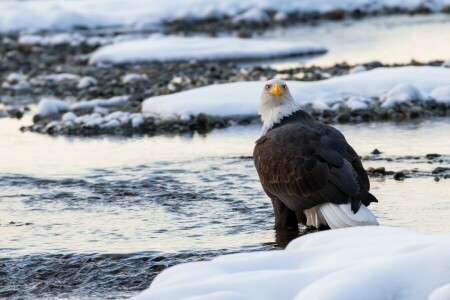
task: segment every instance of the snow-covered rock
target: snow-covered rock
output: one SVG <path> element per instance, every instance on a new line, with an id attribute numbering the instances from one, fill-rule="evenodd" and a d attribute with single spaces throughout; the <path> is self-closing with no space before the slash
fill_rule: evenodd
<path id="1" fill-rule="evenodd" d="M 436 102 L 440 103 L 444 103 L 448 105 L 450 105 L 450 85 L 445 85 L 447 86 L 440 86 L 436 88 L 429 94 L 430 98 L 434 99 Z"/>
<path id="2" fill-rule="evenodd" d="M 358 65 L 354 67 L 349 70 L 349 74 L 357 73 L 367 71 L 367 68 L 363 65 Z"/>
<path id="3" fill-rule="evenodd" d="M 366 105 L 370 99 L 381 99 L 385 107 L 404 101 L 415 100 L 427 101 L 428 98 L 434 98 L 429 94 L 436 88 L 450 84 L 450 69 L 438 67 L 425 67 L 407 66 L 409 67 L 385 68 L 377 68 L 369 71 L 342 76 L 320 81 L 310 82 L 291 81 L 287 83 L 294 98 L 299 105 L 305 107 L 311 105 L 316 110 L 322 111 L 340 103 L 354 109 L 361 109 L 363 104 L 359 103 L 364 97 Z M 169 95 L 152 97 L 145 100 L 142 105 L 143 112 L 149 112 L 159 114 L 172 114 L 179 115 L 204 113 L 210 115 L 224 116 L 249 115 L 253 116 L 257 115 L 257 108 L 261 91 L 263 86 L 263 82 L 237 82 L 203 87 Z M 353 98 L 354 96 L 363 98 Z M 349 104 L 345 103 L 352 100 Z"/>
<path id="4" fill-rule="evenodd" d="M 424 100 L 424 97 L 418 89 L 414 86 L 410 84 L 404 83 L 400 83 L 389 90 L 386 94 L 381 97 L 382 107 L 389 108 L 394 106 L 397 104 L 411 101 L 416 100 Z"/>
<path id="5" fill-rule="evenodd" d="M 238 15 L 232 19 L 234 23 L 247 22 L 251 22 L 266 23 L 270 21 L 269 17 L 265 11 L 257 8 L 252 8 L 239 15 Z"/>
<path id="6" fill-rule="evenodd" d="M 48 99 L 44 98 L 39 102 L 37 110 L 37 115 L 42 116 L 40 117 L 45 117 L 64 112 L 70 111 L 71 109 L 70 105 L 63 101 L 55 99 Z"/>
<path id="7" fill-rule="evenodd" d="M 65 122 L 74 122 L 77 118 L 77 116 L 72 112 L 68 112 L 66 113 L 62 116 L 61 120 Z"/>
<path id="8" fill-rule="evenodd" d="M 121 106 L 127 103 L 129 96 L 117 96 L 107 99 L 97 99 L 86 101 L 82 101 L 74 103 L 71 107 L 72 110 L 80 110 L 93 109 L 96 107 L 110 107 Z"/>
<path id="9" fill-rule="evenodd" d="M 70 30 L 77 26 L 92 28 L 120 26 L 135 28 L 146 28 L 166 22 L 182 19 L 195 20 L 222 17 L 233 17 L 242 12 L 252 10 L 281 12 L 286 13 L 318 13 L 323 14 L 339 10 L 347 12 L 358 10 L 365 12 L 382 12 L 386 9 L 393 9 L 410 10 L 425 7 L 435 12 L 443 10 L 445 6 L 450 4 L 450 0 L 361 0 L 357 1 L 353 0 L 304 0 L 300 1 L 282 0 L 275 1 L 261 0 L 224 0 L 173 0 L 169 1 L 149 0 L 135 0 L 131 1 L 115 0 L 91 1 L 52 1 L 48 0 L 34 1 L 1 0 L 0 5 L 0 32 L 7 32 L 25 30 Z M 255 17 L 251 13 L 248 17 Z"/>
<path id="10" fill-rule="evenodd" d="M 445 67 L 450 68 L 450 60 L 446 60 L 448 61 L 444 61 L 442 64 L 442 67 Z"/>
<path id="11" fill-rule="evenodd" d="M 331 300 L 352 299 L 381 299 L 414 300 L 424 299 L 445 300 L 450 298 L 450 233 L 442 234 L 428 235 L 400 228 L 377 226 L 368 226 L 324 231 L 307 235 L 296 239 L 289 244 L 285 250 L 236 254 L 219 257 L 207 262 L 195 262 L 177 265 L 164 271 L 157 276 L 148 289 L 133 299 L 148 300 L 200 299 L 205 300 L 230 299 L 257 299 L 261 300 L 284 299 L 306 300 L 311 299 Z"/>
<path id="12" fill-rule="evenodd" d="M 125 85 L 126 84 L 134 83 L 142 81 L 147 81 L 149 80 L 147 75 L 146 74 L 130 73 L 125 75 L 122 77 L 122 81 Z"/>
<path id="13" fill-rule="evenodd" d="M 79 81 L 77 87 L 79 89 L 84 89 L 90 87 L 95 86 L 99 83 L 98 82 L 94 77 L 88 76 L 83 76 Z"/>
<path id="14" fill-rule="evenodd" d="M 18 90 L 27 90 L 31 88 L 31 84 L 27 81 L 27 79 L 23 74 L 17 73 L 10 73 L 5 79 L 1 86 L 4 89 L 8 89 L 20 91 Z"/>
<path id="15" fill-rule="evenodd" d="M 126 63 L 156 61 L 222 60 L 235 59 L 245 59 L 266 58 L 326 52 L 326 50 L 323 46 L 307 42 L 285 42 L 256 39 L 242 39 L 234 37 L 224 37 L 220 38 L 204 37 L 197 37 L 153 36 L 146 39 L 128 41 L 105 46 L 101 47 L 92 53 L 90 60 L 90 64 L 103 63 Z"/>
<path id="16" fill-rule="evenodd" d="M 35 77 L 34 77 L 30 80 L 31 84 L 36 85 L 50 85 L 61 84 L 67 82 L 73 82 L 71 83 L 77 82 L 80 80 L 80 76 L 76 75 L 77 74 L 65 73 L 60 73 L 58 74 L 53 74 L 39 75 Z"/>
<path id="17" fill-rule="evenodd" d="M 33 45 L 44 46 L 48 46 L 69 45 L 76 46 L 82 43 L 85 39 L 85 37 L 77 33 L 60 33 L 46 36 L 40 35 L 23 35 L 19 36 L 18 43 L 22 45 L 30 46 Z"/>

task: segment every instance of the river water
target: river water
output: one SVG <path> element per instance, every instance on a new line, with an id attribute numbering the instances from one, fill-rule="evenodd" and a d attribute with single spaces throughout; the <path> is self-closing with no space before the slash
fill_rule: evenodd
<path id="1" fill-rule="evenodd" d="M 259 124 L 232 127 L 215 131 L 205 136 L 198 135 L 121 138 L 114 137 L 88 138 L 53 137 L 17 131 L 20 125 L 31 120 L 0 119 L 1 166 L 0 213 L 1 240 L 0 265 L 3 290 L 1 295 L 8 296 L 118 297 L 127 297 L 146 287 L 156 273 L 167 266 L 186 261 L 205 259 L 223 253 L 272 249 L 287 242 L 274 232 L 271 204 L 261 189 L 250 155 L 260 130 Z M 436 183 L 429 172 L 438 166 L 448 166 L 450 162 L 450 119 L 433 119 L 414 123 L 380 123 L 337 126 L 361 156 L 368 156 L 375 147 L 384 153 L 364 162 L 366 168 L 383 166 L 388 170 L 418 169 L 418 174 L 403 181 L 393 180 L 391 175 L 384 179 L 372 178 L 372 190 L 381 202 L 370 206 L 382 225 L 404 226 L 425 232 L 441 232 L 450 230 L 450 221 L 446 216 L 450 206 L 450 179 L 443 179 Z M 425 155 L 431 152 L 442 154 L 439 161 L 426 159 Z"/>

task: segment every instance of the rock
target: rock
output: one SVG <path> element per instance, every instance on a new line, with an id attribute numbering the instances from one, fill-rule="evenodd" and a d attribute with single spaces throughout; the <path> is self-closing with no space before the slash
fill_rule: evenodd
<path id="1" fill-rule="evenodd" d="M 438 174 L 443 173 L 449 171 L 450 171 L 450 168 L 446 167 L 437 167 L 430 173 L 434 174 Z"/>
<path id="2" fill-rule="evenodd" d="M 438 182 L 439 180 L 440 182 L 440 178 L 437 176 L 435 176 L 434 179 L 434 181 Z"/>
<path id="3" fill-rule="evenodd" d="M 440 154 L 434 153 L 429 153 L 431 154 L 426 154 L 426 155 L 425 157 L 430 160 L 441 156 Z"/>
<path id="4" fill-rule="evenodd" d="M 393 177 L 395 180 L 402 180 L 406 177 L 404 173 L 402 172 L 396 172 Z"/>
<path id="5" fill-rule="evenodd" d="M 376 147 L 371 153 L 371 154 L 378 155 L 382 153 L 383 152 L 380 152 Z"/>

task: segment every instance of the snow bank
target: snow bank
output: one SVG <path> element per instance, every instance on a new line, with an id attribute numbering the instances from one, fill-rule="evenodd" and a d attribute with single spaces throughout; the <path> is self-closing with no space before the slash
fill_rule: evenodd
<path id="1" fill-rule="evenodd" d="M 450 233 L 444 234 L 427 235 L 400 228 L 369 226 L 332 230 L 315 233 L 298 238 L 290 243 L 286 250 L 238 254 L 222 256 L 207 262 L 196 262 L 178 265 L 165 270 L 155 278 L 149 289 L 132 299 L 160 300 L 181 299 L 241 299 L 293 299 L 297 300 L 310 299 L 330 300 L 351 299 L 388 299 L 405 300 L 426 299 L 431 294 L 434 300 L 443 300 L 450 299 L 450 251 Z"/>
<path id="2" fill-rule="evenodd" d="M 407 66 L 409 67 L 385 68 L 377 68 L 370 71 L 362 72 L 315 82 L 306 82 L 292 81 L 288 82 L 291 93 L 300 106 L 311 106 L 318 110 L 333 109 L 345 105 L 356 110 L 361 109 L 370 104 L 376 99 L 384 103 L 386 108 L 401 102 L 407 102 L 413 100 L 426 101 L 432 99 L 443 101 L 448 93 L 448 88 L 434 89 L 450 85 L 450 69 L 438 67 L 425 67 Z M 256 115 L 259 99 L 263 86 L 263 82 L 237 82 L 204 87 L 170 95 L 159 96 L 146 99 L 143 103 L 143 111 L 164 115 L 196 115 L 200 113 L 217 116 Z"/>
<path id="3" fill-rule="evenodd" d="M 258 58 L 266 58 L 326 52 L 325 48 L 317 44 L 305 42 L 297 42 L 293 43 L 267 40 L 243 39 L 232 37 L 213 38 L 209 37 L 185 37 L 163 36 L 153 36 L 146 39 L 136 40 L 118 43 L 101 47 L 92 53 L 90 63 L 126 63 L 154 61 L 205 60 L 253 59 Z"/>
<path id="4" fill-rule="evenodd" d="M 358 0 L 304 0 L 300 1 L 282 0 L 275 1 L 261 0 L 192 0 L 188 1 L 182 0 L 161 1 L 155 0 L 131 0 L 127 1 L 119 0 L 85 1 L 55 1 L 51 0 L 29 1 L 3 0 L 0 4 L 0 32 L 6 32 L 24 30 L 68 30 L 78 27 L 91 28 L 121 26 L 139 28 L 150 27 L 163 22 L 184 19 L 198 20 L 217 17 L 232 17 L 240 16 L 245 19 L 264 18 L 262 12 L 267 11 L 274 11 L 281 14 L 292 13 L 319 13 L 323 14 L 337 10 L 351 11 L 358 9 L 364 12 L 383 12 L 384 8 L 410 10 L 425 7 L 432 11 L 441 11 L 445 6 L 450 4 L 450 0 Z"/>

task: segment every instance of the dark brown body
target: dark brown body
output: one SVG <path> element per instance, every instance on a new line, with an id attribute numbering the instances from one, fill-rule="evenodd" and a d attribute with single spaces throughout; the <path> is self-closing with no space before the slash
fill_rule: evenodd
<path id="1" fill-rule="evenodd" d="M 337 204 L 351 203 L 352 210 L 356 213 L 362 204 L 367 206 L 372 202 L 377 202 L 376 198 L 369 193 L 370 185 L 367 175 L 357 154 L 337 129 L 317 121 L 304 111 L 300 110 L 290 116 L 283 119 L 256 142 L 253 155 L 255 166 L 258 172 L 263 189 L 272 201 L 275 214 L 275 228 L 297 228 L 299 223 L 306 224 L 306 218 L 303 211 L 323 203 L 329 202 Z"/>

